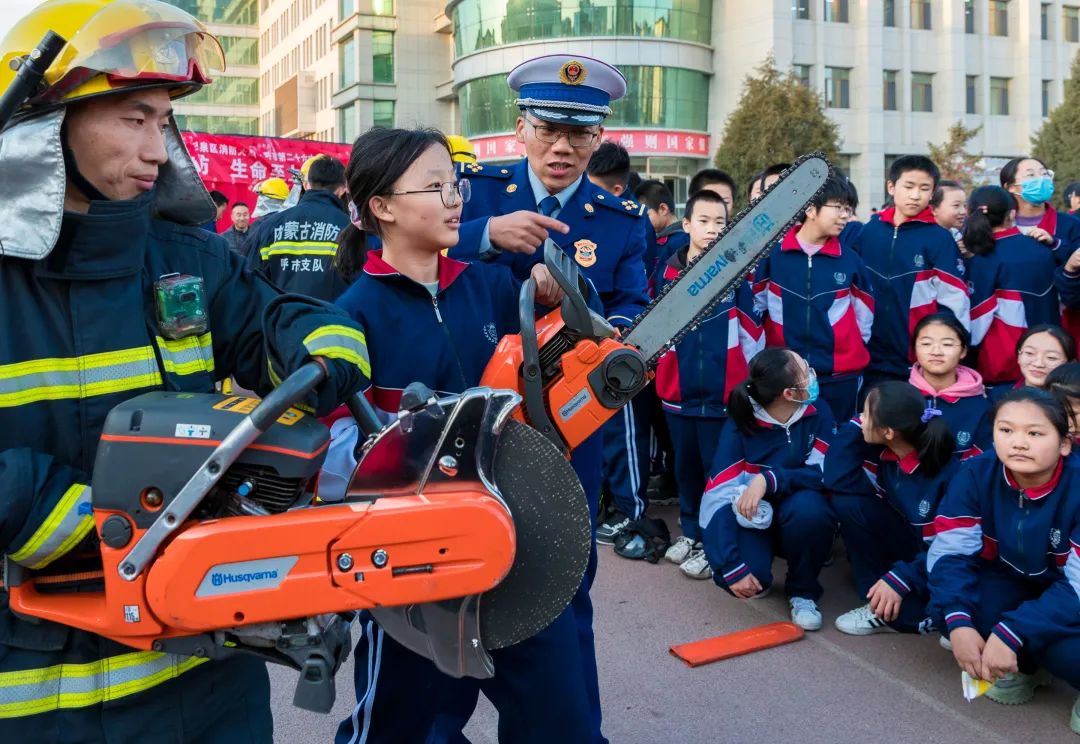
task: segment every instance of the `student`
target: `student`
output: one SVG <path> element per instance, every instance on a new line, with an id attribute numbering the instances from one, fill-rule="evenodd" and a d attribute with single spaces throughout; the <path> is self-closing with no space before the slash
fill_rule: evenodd
<path id="1" fill-rule="evenodd" d="M 1016 197 L 1018 204 L 1016 224 L 1020 231 L 1050 248 L 1059 263 L 1063 263 L 1080 245 L 1080 220 L 1070 215 L 1057 212 L 1050 203 L 1054 190 L 1054 174 L 1040 159 L 1023 156 L 1011 160 L 1003 166 L 999 174 L 1000 185 Z"/>
<path id="2" fill-rule="evenodd" d="M 622 197 L 628 188 L 629 177 L 631 172 L 630 159 L 628 152 L 622 145 L 609 140 L 600 144 L 592 155 L 587 166 L 588 178 L 594 185 L 604 189 L 616 197 Z"/>
<path id="3" fill-rule="evenodd" d="M 942 310 L 951 311 L 966 328 L 969 324 L 969 304 L 963 264 L 955 242 L 948 232 L 937 224 L 929 205 L 939 180 L 939 169 L 925 156 L 909 155 L 898 158 L 890 168 L 887 190 L 895 205 L 883 210 L 865 225 L 853 245 L 869 269 L 874 287 L 875 316 L 869 345 L 870 361 L 863 383 L 868 386 L 885 379 L 907 379 L 910 365 L 910 331 L 920 317 Z"/>
<path id="4" fill-rule="evenodd" d="M 767 167 L 752 179 L 748 195 L 750 202 L 754 202 L 763 195 L 766 190 L 779 180 L 781 174 L 786 170 L 791 167 L 791 163 L 777 163 Z"/>
<path id="5" fill-rule="evenodd" d="M 1045 389 L 1056 397 L 1069 414 L 1069 432 L 1075 445 L 1080 438 L 1080 363 L 1072 362 L 1061 365 L 1050 372 L 1046 379 Z"/>
<path id="6" fill-rule="evenodd" d="M 978 455 L 990 448 L 992 437 L 989 415 L 991 406 L 980 373 L 959 363 L 967 356 L 969 345 L 969 334 L 951 313 L 936 313 L 921 319 L 916 325 L 913 334 L 913 344 L 916 362 L 912 367 L 908 382 L 918 389 L 926 399 L 928 405 L 942 412 L 942 418 L 954 434 L 956 441 L 956 453 L 962 459 Z"/>
<path id="7" fill-rule="evenodd" d="M 1062 195 L 1062 199 L 1064 207 L 1067 213 L 1071 215 L 1075 214 L 1080 207 L 1080 181 L 1073 181 L 1067 185 Z"/>
<path id="8" fill-rule="evenodd" d="M 1027 327 L 1060 322 L 1060 305 L 1056 283 L 1061 274 L 1055 271 L 1054 256 L 1033 238 L 1021 233 L 1013 224 L 1016 202 L 1011 194 L 998 186 L 983 186 L 974 190 L 968 199 L 968 215 L 963 232 L 964 244 L 973 257 L 967 262 L 972 301 L 972 345 L 977 347 L 976 368 L 989 386 L 1004 384 L 1010 388 L 1020 376 L 1016 360 L 1010 353 Z"/>
<path id="9" fill-rule="evenodd" d="M 1036 687 L 1048 681 L 1035 671 L 1039 667 L 1080 688 L 1080 533 L 1080 461 L 1070 455 L 1071 447 L 1066 410 L 1045 391 L 1024 389 L 1010 392 L 994 408 L 994 451 L 964 464 L 945 495 L 933 524 L 937 534 L 927 557 L 931 597 L 930 612 L 937 627 L 948 636 L 957 664 L 972 677 L 995 682 L 985 697 L 1002 704 L 1022 704 L 1032 699 Z M 1071 729 L 1080 734 L 1080 699 L 1072 712 Z"/>
<path id="10" fill-rule="evenodd" d="M 358 277 L 336 303 L 363 326 L 369 349 L 384 349 L 383 355 L 372 354 L 370 397 L 378 408 L 391 415 L 397 412 L 402 391 L 410 382 L 421 382 L 433 390 L 453 393 L 477 384 L 500 336 L 517 331 L 518 285 L 506 267 L 481 263 L 465 264 L 441 255 L 457 242 L 462 206 L 469 194 L 468 184 L 456 176 L 447 142 L 438 131 L 373 128 L 356 140 L 347 173 L 353 222 L 341 235 L 339 265 L 345 275 Z M 431 662 L 394 641 L 368 615 L 361 618 L 362 637 L 357 644 L 355 678 L 358 705 L 337 731 L 339 743 L 361 738 L 369 742 L 424 741 L 444 706 L 478 684 L 500 712 L 500 732 L 514 742 L 566 736 L 575 741 L 591 741 L 592 726 L 577 625 L 571 605 L 542 633 L 509 649 L 491 652 L 498 672 L 489 680 L 453 679 L 439 672 Z M 541 263 L 533 268 L 540 303 L 551 304 L 560 292 Z M 334 425 L 334 453 L 353 451 L 356 428 L 345 418 Z M 368 231 L 381 237 L 382 250 L 363 251 Z M 531 704 L 538 695 L 559 697 L 548 711 Z M 351 467 L 340 468 L 346 479 Z"/>
<path id="11" fill-rule="evenodd" d="M 1000 385 L 990 392 L 991 398 L 997 401 L 1012 389 L 1027 387 L 1040 389 L 1044 387 L 1048 375 L 1057 367 L 1076 360 L 1076 344 L 1073 338 L 1062 330 L 1059 326 L 1047 324 L 1033 327 L 1026 330 L 1017 341 L 1015 352 L 1021 378 L 1014 386 Z"/>
<path id="12" fill-rule="evenodd" d="M 670 257 L 689 244 L 689 236 L 683 228 L 683 220 L 678 217 L 673 196 L 669 188 L 659 180 L 648 180 L 642 182 L 636 193 L 636 199 L 648 207 L 648 216 L 656 235 L 657 254 L 655 265 L 645 267 L 652 280 L 658 267 L 665 267 Z"/>
<path id="13" fill-rule="evenodd" d="M 709 579 L 712 572 L 702 546 L 699 507 L 727 413 L 726 404 L 732 388 L 746 377 L 749 362 L 762 346 L 763 336 L 753 308 L 753 297 L 749 286 L 744 280 L 730 297 L 724 298 L 708 317 L 686 334 L 678 344 L 661 357 L 657 367 L 656 389 L 667 419 L 674 449 L 675 476 L 679 494 L 681 534 L 666 552 L 665 559 L 679 565 L 683 574 L 696 579 Z M 673 279 L 716 238 L 726 225 L 727 211 L 723 199 L 706 188 L 695 194 L 687 204 L 683 225 L 691 243 L 671 257 L 656 281 L 658 290 Z"/>
<path id="14" fill-rule="evenodd" d="M 793 228 L 773 247 L 754 273 L 755 308 L 763 319 L 767 346 L 787 347 L 807 359 L 817 374 L 822 397 L 838 420 L 846 421 L 855 414 L 862 372 L 870 361 L 866 346 L 874 319 L 874 302 L 867 270 L 858 254 L 842 247 L 838 238 L 853 214 L 849 191 L 844 181 L 833 174 L 812 199 L 801 224 Z"/>
<path id="15" fill-rule="evenodd" d="M 692 196 L 702 189 L 709 189 L 722 197 L 727 207 L 729 215 L 735 215 L 735 205 L 734 198 L 738 191 L 736 183 L 732 176 L 722 170 L 715 168 L 706 168 L 697 172 L 692 178 L 687 192 Z"/>
<path id="16" fill-rule="evenodd" d="M 793 622 L 806 630 L 819 630 L 823 621 L 817 603 L 823 591 L 817 577 L 830 553 L 837 522 L 824 493 L 821 467 L 833 430 L 833 417 L 827 406 L 818 401 L 818 386 L 814 372 L 804 359 L 786 348 L 765 349 L 752 359 L 747 379 L 732 390 L 728 404 L 728 420 L 723 429 L 699 513 L 705 553 L 714 571 L 714 581 L 727 592 L 740 599 L 759 597 L 773 585 L 772 561 L 775 553 L 787 559 L 788 569 L 785 585 Z"/>
<path id="17" fill-rule="evenodd" d="M 936 509 L 959 463 L 953 456 L 956 442 L 940 410 L 925 402 L 920 391 L 906 382 L 886 381 L 869 391 L 860 420 L 865 443 L 883 446 L 876 474 L 876 488 L 879 498 L 833 494 L 832 505 L 837 514 L 859 594 L 870 602 L 836 618 L 835 627 L 848 635 L 868 635 L 893 629 L 907 633 L 926 632 L 931 628 L 927 613 L 928 592 L 926 566 L 926 550 L 933 537 L 932 526 Z"/>
<path id="18" fill-rule="evenodd" d="M 963 254 L 964 249 L 962 237 L 962 230 L 967 214 L 967 196 L 963 187 L 958 182 L 950 180 L 941 180 L 930 203 L 936 223 L 950 232 Z"/>

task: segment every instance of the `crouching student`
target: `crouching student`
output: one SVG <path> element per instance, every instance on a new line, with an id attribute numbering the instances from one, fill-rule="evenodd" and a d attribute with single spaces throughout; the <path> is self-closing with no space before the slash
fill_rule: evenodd
<path id="1" fill-rule="evenodd" d="M 821 190 L 813 197 L 800 225 L 793 228 L 775 245 L 754 273 L 755 306 L 763 319 L 767 346 L 786 347 L 807 359 L 817 375 L 822 397 L 838 421 L 846 421 L 855 414 L 862 374 L 870 360 L 867 348 L 874 319 L 874 307 L 869 274 L 860 256 L 851 249 L 842 247 L 839 237 L 853 215 L 856 204 L 844 178 L 831 174 Z"/>
<path id="2" fill-rule="evenodd" d="M 916 361 L 912 368 L 908 381 L 922 393 L 931 407 L 942 412 L 942 418 L 955 436 L 957 453 L 962 460 L 988 450 L 992 442 L 990 419 L 991 402 L 987 396 L 981 375 L 976 371 L 959 363 L 968 353 L 969 333 L 951 313 L 936 313 L 923 318 L 916 324 L 913 334 L 913 344 Z"/>
<path id="3" fill-rule="evenodd" d="M 868 391 L 861 419 L 862 436 L 867 444 L 883 446 L 875 480 L 879 498 L 834 494 L 832 499 L 860 595 L 868 598 L 868 603 L 838 617 L 834 623 L 839 631 L 852 635 L 868 635 L 893 629 L 903 632 L 927 632 L 931 627 L 926 609 L 929 598 L 926 564 L 927 547 L 933 538 L 933 520 L 940 501 L 959 463 L 954 456 L 954 438 L 940 411 L 927 404 L 919 390 L 907 383 L 889 380 Z"/>
<path id="4" fill-rule="evenodd" d="M 749 361 L 762 347 L 762 333 L 753 310 L 753 299 L 749 285 L 744 280 L 730 297 L 724 298 L 708 318 L 700 322 L 659 360 L 656 376 L 656 389 L 667 419 L 675 454 L 675 475 L 678 488 L 682 534 L 666 551 L 665 560 L 679 564 L 681 571 L 690 578 L 710 579 L 712 572 L 702 546 L 699 513 L 701 499 L 727 414 L 726 403 L 733 387 L 746 378 Z M 676 252 L 658 272 L 656 283 L 658 291 L 671 281 L 717 237 L 726 225 L 727 209 L 722 197 L 704 188 L 689 199 L 682 228 L 689 234 L 690 244 Z"/>
<path id="5" fill-rule="evenodd" d="M 823 592 L 817 577 L 830 553 L 836 522 L 823 490 L 821 466 L 833 431 L 833 417 L 826 404 L 819 403 L 816 375 L 804 359 L 788 349 L 765 349 L 751 360 L 748 378 L 730 393 L 728 416 L 713 462 L 712 475 L 702 500 L 700 518 L 704 547 L 717 584 L 735 597 L 746 599 L 762 596 L 773 584 L 772 565 L 774 552 L 787 560 L 788 568 L 785 584 L 793 622 L 807 630 L 819 630 L 823 621 L 817 603 Z"/>
<path id="6" fill-rule="evenodd" d="M 457 243 L 462 206 L 470 194 L 467 181 L 457 179 L 445 137 L 435 130 L 373 129 L 354 143 L 347 174 L 354 223 L 341 234 L 338 261 L 344 275 L 357 277 L 337 303 L 364 327 L 368 348 L 383 350 L 370 370 L 370 395 L 377 407 L 391 416 L 397 413 L 402 391 L 410 382 L 421 382 L 436 392 L 455 393 L 477 385 L 501 335 L 518 331 L 518 284 L 505 266 L 461 263 L 440 254 Z M 361 615 L 361 637 L 355 652 L 356 707 L 337 732 L 337 742 L 409 742 L 429 740 L 439 715 L 458 708 L 480 686 L 499 712 L 500 740 L 518 742 L 548 741 L 561 736 L 573 741 L 594 741 L 584 661 L 572 605 L 541 633 L 512 647 L 492 652 L 497 674 L 488 680 L 456 679 L 440 673 L 432 662 L 397 643 L 368 615 Z M 538 283 L 538 302 L 552 305 L 560 291 L 542 264 L 531 270 Z M 328 462 L 341 452 L 351 453 L 356 435 L 349 436 L 348 419 L 334 423 L 335 439 Z M 382 250 L 364 251 L 367 231 L 381 237 Z M 551 707 L 534 705 L 539 696 L 551 701 Z M 599 447 L 592 454 L 599 461 Z"/>
<path id="7" fill-rule="evenodd" d="M 1055 398 L 1044 391 L 1025 389 L 1010 392 L 994 407 L 994 451 L 964 463 L 946 494 L 934 522 L 936 536 L 927 556 L 931 597 L 930 611 L 936 625 L 947 634 L 958 666 L 973 677 L 995 683 L 985 696 L 1001 704 L 1022 704 L 1032 699 L 1036 687 L 1047 682 L 1043 669 L 1080 689 L 1080 468 L 1080 462 L 1072 456 L 1067 414 Z M 1072 712 L 1072 729 L 1080 734 L 1080 699 Z"/>

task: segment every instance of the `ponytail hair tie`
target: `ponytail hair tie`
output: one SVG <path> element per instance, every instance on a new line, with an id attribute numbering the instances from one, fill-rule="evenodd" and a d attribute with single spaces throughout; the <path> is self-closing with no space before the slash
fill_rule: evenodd
<path id="1" fill-rule="evenodd" d="M 350 198 L 348 202 L 350 221 L 357 229 L 364 230 L 359 213 L 355 204 Z"/>
<path id="2" fill-rule="evenodd" d="M 988 214 L 988 205 L 980 205 L 977 210 L 984 214 Z"/>
<path id="3" fill-rule="evenodd" d="M 920 420 L 924 425 L 934 418 L 942 415 L 942 411 L 933 407 L 928 405 L 921 415 Z"/>

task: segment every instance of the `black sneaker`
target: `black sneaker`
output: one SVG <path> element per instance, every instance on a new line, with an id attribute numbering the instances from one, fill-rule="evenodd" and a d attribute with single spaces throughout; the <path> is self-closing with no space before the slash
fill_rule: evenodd
<path id="1" fill-rule="evenodd" d="M 677 485 L 674 476 L 669 472 L 661 472 L 649 477 L 647 488 L 648 503 L 662 506 L 672 505 L 678 503 L 678 496 Z"/>
<path id="2" fill-rule="evenodd" d="M 615 538 L 624 531 L 630 523 L 630 519 L 620 512 L 612 510 L 600 523 L 597 527 L 596 532 L 596 542 L 599 544 L 610 545 L 614 544 Z"/>

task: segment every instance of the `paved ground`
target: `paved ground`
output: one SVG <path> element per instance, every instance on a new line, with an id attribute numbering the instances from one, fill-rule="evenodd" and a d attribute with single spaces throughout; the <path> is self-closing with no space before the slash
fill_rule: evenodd
<path id="1" fill-rule="evenodd" d="M 782 591 L 760 601 L 739 602 L 710 583 L 685 579 L 672 564 L 651 565 L 627 561 L 601 546 L 599 574 L 593 591 L 605 733 L 613 744 L 764 742 L 855 744 L 878 740 L 898 744 L 1019 742 L 1045 744 L 1077 742 L 1067 726 L 1073 692 L 1061 681 L 1039 692 L 1032 704 L 1012 709 L 983 700 L 967 704 L 960 693 L 960 673 L 950 655 L 939 647 L 935 638 L 885 634 L 862 638 L 843 636 L 831 626 L 833 618 L 857 604 L 844 559 L 824 571 L 826 594 L 822 603 L 827 628 L 797 643 L 691 670 L 667 652 L 671 644 L 695 640 L 788 618 Z M 353 706 L 351 666 L 339 674 L 339 699 L 334 713 L 323 717 L 291 708 L 293 671 L 273 669 L 277 742 L 330 742 L 337 723 Z M 466 732 L 474 744 L 496 743 L 494 710 L 484 701 Z M 673 510 L 659 510 L 671 525 L 678 524 Z"/>

